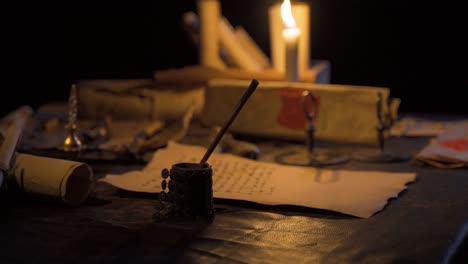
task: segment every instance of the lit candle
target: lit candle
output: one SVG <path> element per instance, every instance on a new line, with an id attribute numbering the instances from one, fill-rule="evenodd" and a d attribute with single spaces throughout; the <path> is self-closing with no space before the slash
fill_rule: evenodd
<path id="1" fill-rule="evenodd" d="M 300 37 L 298 41 L 298 72 L 299 77 L 304 76 L 307 72 L 309 68 L 310 46 L 310 8 L 309 4 L 302 2 L 290 4 L 292 15 L 297 26 L 300 30 Z M 283 35 L 284 27 L 284 22 L 282 21 L 281 8 L 282 4 L 278 3 L 269 8 L 269 18 L 271 54 L 272 64 L 274 70 L 284 73 L 286 68 L 285 39 Z"/>
<path id="2" fill-rule="evenodd" d="M 284 25 L 283 33 L 283 37 L 285 42 L 285 79 L 288 81 L 298 81 L 298 47 L 300 35 L 300 29 L 296 25 L 296 23 L 292 14 L 290 0 L 285 0 L 281 6 L 281 14 Z"/>

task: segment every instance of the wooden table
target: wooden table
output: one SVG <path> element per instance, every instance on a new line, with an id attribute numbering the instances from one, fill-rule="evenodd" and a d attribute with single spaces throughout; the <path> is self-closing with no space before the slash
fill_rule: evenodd
<path id="1" fill-rule="evenodd" d="M 465 241 L 468 228 L 468 169 L 445 170 L 423 166 L 412 161 L 406 163 L 388 164 L 371 164 L 352 162 L 336 167 L 354 170 L 410 171 L 417 173 L 417 180 L 395 199 L 391 200 L 385 209 L 368 219 L 362 219 L 329 211 L 280 206 L 276 207 L 216 199 L 216 217 L 213 223 L 174 221 L 155 223 L 152 218 L 157 202 L 156 196 L 125 192 L 103 183 L 98 183 L 94 194 L 85 204 L 77 208 L 69 208 L 49 200 L 11 192 L 1 192 L 0 243 L 0 263 L 204 263 L 448 263 Z M 407 154 L 415 154 L 428 142 L 428 138 L 394 138 L 387 144 L 395 151 Z M 95 164 L 94 169 L 99 178 L 108 172 L 120 172 L 139 167 L 114 164 L 101 165 Z M 271 161 L 275 150 L 271 142 L 261 142 L 262 159 Z M 463 254 L 455 259 L 461 261 Z"/>

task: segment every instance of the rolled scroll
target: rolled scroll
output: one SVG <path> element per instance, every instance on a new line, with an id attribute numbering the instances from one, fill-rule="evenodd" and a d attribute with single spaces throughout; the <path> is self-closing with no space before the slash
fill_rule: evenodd
<path id="1" fill-rule="evenodd" d="M 220 2 L 217 0 L 198 0 L 198 11 L 200 18 L 200 55 L 199 53 L 200 64 L 204 66 L 219 69 L 223 69 L 226 67 L 222 61 L 219 56 L 219 26 L 221 15 L 221 11 Z"/>
<path id="2" fill-rule="evenodd" d="M 249 54 L 262 69 L 270 68 L 271 66 L 269 58 L 268 58 L 257 44 L 242 26 L 237 26 L 235 29 L 235 34 L 238 41 L 241 45 Z"/>
<path id="3" fill-rule="evenodd" d="M 301 93 L 305 90 L 309 90 L 318 97 L 320 102 L 316 121 L 316 136 L 319 140 L 350 144 L 357 144 L 376 145 L 378 141 L 376 129 L 378 124 L 377 111 L 378 93 L 382 94 L 384 102 L 389 100 L 390 89 L 383 87 L 372 87 L 345 85 L 280 82 L 272 82 L 264 81 L 260 86 L 230 128 L 231 132 L 262 137 L 295 140 L 304 140 L 306 119 L 301 104 Z M 238 80 L 217 80 L 209 81 L 205 94 L 205 106 L 200 120 L 207 126 L 221 125 L 225 122 L 225 118 L 232 110 L 248 84 L 248 81 Z M 392 105 L 383 104 L 384 115 L 390 114 L 395 120 L 399 100 L 395 100 Z"/>
<path id="4" fill-rule="evenodd" d="M 66 204 L 74 206 L 79 205 L 86 200 L 92 189 L 93 185 L 93 174 L 92 170 L 87 164 L 66 160 L 56 159 L 24 154 L 17 154 L 15 168 L 13 174 L 14 178 L 20 189 L 28 193 L 32 193 L 57 198 Z"/>
<path id="5" fill-rule="evenodd" d="M 77 82 L 78 92 L 78 111 L 80 118 L 89 119 L 99 119 L 109 115 L 116 120 L 178 120 L 182 118 L 190 106 L 194 105 L 194 117 L 201 113 L 204 103 L 204 90 L 202 85 L 198 84 L 192 84 L 184 86 L 171 84 L 161 85 L 156 84 L 151 80 L 90 80 Z"/>
<path id="6" fill-rule="evenodd" d="M 1 121 L 0 134 L 1 134 L 0 147 L 0 170 L 6 171 L 10 170 L 13 156 L 16 150 L 16 148 L 24 127 L 27 121 L 31 115 L 33 111 L 31 107 L 27 106 L 23 106 L 18 109 L 4 117 Z"/>
<path id="7" fill-rule="evenodd" d="M 223 17 L 220 21 L 219 28 L 219 34 L 221 47 L 225 50 L 230 60 L 236 67 L 245 70 L 255 71 L 262 70 L 260 64 L 256 62 L 254 58 L 243 46 L 236 35 L 234 29 L 227 19 Z"/>

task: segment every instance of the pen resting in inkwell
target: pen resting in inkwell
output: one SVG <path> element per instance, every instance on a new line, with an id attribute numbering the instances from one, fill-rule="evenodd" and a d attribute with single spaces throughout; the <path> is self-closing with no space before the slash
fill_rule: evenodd
<path id="1" fill-rule="evenodd" d="M 213 202 L 213 190 L 212 171 L 211 167 L 207 162 L 209 158 L 222 138 L 245 104 L 258 86 L 259 82 L 253 78 L 247 90 L 235 108 L 233 113 L 218 133 L 210 145 L 199 163 L 191 163 L 185 162 L 174 164 L 170 170 L 166 168 L 162 170 L 161 175 L 163 179 L 161 183 L 162 191 L 160 194 L 160 198 L 164 207 L 155 214 L 155 219 L 164 219 L 171 216 L 195 218 L 205 218 L 212 219 L 214 215 Z"/>

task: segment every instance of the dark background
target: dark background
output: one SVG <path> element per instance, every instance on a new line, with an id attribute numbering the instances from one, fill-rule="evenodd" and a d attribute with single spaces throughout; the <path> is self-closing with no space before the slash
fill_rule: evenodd
<path id="1" fill-rule="evenodd" d="M 462 1 L 386 1 L 364 0 L 357 1 L 319 0 L 310 0 L 311 12 L 311 55 L 313 59 L 329 60 L 332 65 L 332 83 L 383 86 L 391 88 L 393 95 L 402 99 L 401 112 L 468 114 L 466 70 L 466 42 L 462 42 L 465 32 L 465 11 Z M 22 104 L 29 104 L 35 107 L 46 102 L 67 99 L 71 82 L 81 79 L 95 79 L 150 78 L 154 70 L 197 64 L 197 52 L 185 34 L 180 23 L 182 13 L 196 9 L 196 0 L 155 1 L 126 1 L 122 3 L 114 1 L 48 1 L 47 6 L 47 24 L 44 28 L 41 23 L 44 19 L 43 15 L 25 25 L 33 37 L 47 45 L 47 51 L 41 48 L 29 49 L 29 53 L 47 54 L 36 61 L 37 69 L 30 69 L 22 64 L 22 72 L 33 70 L 40 75 L 34 81 L 32 92 L 25 92 L 27 88 L 11 89 L 13 94 L 10 100 L 2 100 L 2 114 Z M 221 0 L 223 15 L 227 17 L 233 25 L 242 25 L 257 42 L 266 54 L 270 54 L 267 8 L 281 0 Z M 32 7 L 29 12 L 36 12 Z"/>

